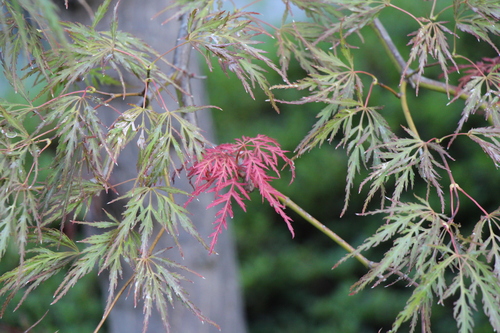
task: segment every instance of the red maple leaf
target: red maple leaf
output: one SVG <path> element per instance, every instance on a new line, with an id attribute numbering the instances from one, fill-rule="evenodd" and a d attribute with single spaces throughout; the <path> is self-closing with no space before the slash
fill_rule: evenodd
<path id="1" fill-rule="evenodd" d="M 459 78 L 459 83 L 458 88 L 463 89 L 469 81 L 475 77 L 488 75 L 488 73 L 499 72 L 500 64 L 500 57 L 491 58 L 483 57 L 483 61 L 479 61 L 475 63 L 471 64 L 466 64 L 450 67 L 448 73 L 450 73 L 464 69 L 467 75 L 465 75 Z"/>
<path id="2" fill-rule="evenodd" d="M 282 150 L 276 141 L 264 135 L 259 135 L 255 138 L 245 137 L 236 139 L 236 143 L 230 144 L 226 143 L 206 150 L 201 160 L 196 162 L 188 170 L 188 177 L 194 180 L 194 190 L 186 205 L 203 192 L 214 192 L 214 200 L 207 208 L 222 205 L 216 216 L 214 231 L 210 236 L 212 239 L 210 247 L 211 254 L 219 236 L 223 229 L 227 229 L 226 218 L 233 217 L 232 198 L 246 212 L 244 200 L 250 198 L 248 194 L 257 188 L 260 194 L 275 210 L 285 221 L 293 238 L 294 232 L 291 224 L 292 220 L 284 211 L 285 207 L 278 199 L 285 196 L 269 184 L 272 180 L 280 177 L 280 171 L 277 166 L 280 159 L 290 166 L 292 173 L 292 181 L 295 175 L 293 162 L 285 156 L 286 151 Z M 269 172 L 273 172 L 276 176 L 270 176 Z"/>

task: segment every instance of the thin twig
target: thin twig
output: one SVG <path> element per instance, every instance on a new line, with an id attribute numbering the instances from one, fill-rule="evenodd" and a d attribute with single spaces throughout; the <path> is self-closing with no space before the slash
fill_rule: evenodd
<path id="1" fill-rule="evenodd" d="M 24 332 L 28 332 L 30 331 L 42 321 L 48 313 L 49 311 L 48 309 L 43 316 L 39 319 Z"/>
<path id="2" fill-rule="evenodd" d="M 182 42 L 188 34 L 187 28 L 188 20 L 188 15 L 185 13 L 179 17 L 180 25 L 176 44 L 183 44 L 175 48 L 173 59 L 173 65 L 179 73 L 176 77 L 176 80 L 179 86 L 182 90 L 177 93 L 179 101 L 181 107 L 193 106 L 195 105 L 193 96 L 191 92 L 189 69 L 189 65 L 191 49 L 190 44 Z M 196 112 L 190 112 L 183 115 L 191 124 L 197 126 Z"/>
<path id="3" fill-rule="evenodd" d="M 95 16 L 93 11 L 91 7 L 87 2 L 86 0 L 78 0 L 79 4 L 83 7 L 89 16 L 89 18 L 93 21 Z M 68 9 L 68 3 L 66 0 L 66 9 Z"/>
<path id="4" fill-rule="evenodd" d="M 96 328 L 93 333 L 97 333 L 100 329 L 106 320 L 118 300 L 124 292 L 127 287 L 132 283 L 135 277 L 135 274 L 133 274 L 119 291 L 114 298 L 112 302 L 107 308 L 101 320 Z"/>

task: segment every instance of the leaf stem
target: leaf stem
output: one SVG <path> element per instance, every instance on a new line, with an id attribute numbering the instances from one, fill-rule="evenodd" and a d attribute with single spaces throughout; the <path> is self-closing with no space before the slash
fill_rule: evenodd
<path id="1" fill-rule="evenodd" d="M 282 196 L 278 198 L 282 203 L 294 211 L 308 222 L 314 226 L 332 240 L 348 252 L 351 253 L 355 252 L 354 248 L 342 238 L 334 232 L 319 221 L 313 217 L 302 208 L 294 202 L 288 197 Z M 373 267 L 373 263 L 361 254 L 357 253 L 354 257 L 367 268 Z"/>
<path id="2" fill-rule="evenodd" d="M 388 6 L 400 11 L 406 14 L 415 20 L 421 27 L 422 25 L 421 20 L 420 20 L 415 16 L 409 12 L 401 8 L 390 3 L 389 2 Z"/>
<path id="3" fill-rule="evenodd" d="M 153 242 L 149 248 L 148 253 L 149 257 L 151 255 L 159 241 L 163 235 L 165 231 L 165 228 L 162 228 L 158 233 L 155 238 Z"/>
<path id="4" fill-rule="evenodd" d="M 419 139 L 420 137 L 418 131 L 415 125 L 408 106 L 406 92 L 407 85 L 407 81 L 403 80 L 401 83 L 400 90 L 400 96 L 401 104 L 405 118 L 410 129 Z"/>
<path id="5" fill-rule="evenodd" d="M 479 203 L 456 183 L 454 183 L 450 185 L 450 188 L 456 189 L 460 191 L 461 192 L 479 208 L 486 217 L 490 215 Z"/>
<path id="6" fill-rule="evenodd" d="M 398 92 L 395 91 L 395 90 L 388 86 L 382 83 L 377 81 L 376 84 L 385 89 L 389 91 L 393 94 L 398 98 L 400 98 L 401 97 Z"/>
<path id="7" fill-rule="evenodd" d="M 434 0 L 433 1 L 431 12 L 429 16 L 429 17 L 431 20 L 435 20 L 437 17 L 438 16 L 434 14 L 434 13 L 436 6 L 436 2 L 438 1 Z"/>

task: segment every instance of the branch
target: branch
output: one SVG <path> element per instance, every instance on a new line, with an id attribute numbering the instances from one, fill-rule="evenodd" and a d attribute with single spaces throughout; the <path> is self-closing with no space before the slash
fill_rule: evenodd
<path id="1" fill-rule="evenodd" d="M 191 50 L 191 44 L 181 42 L 188 34 L 187 28 L 188 20 L 188 15 L 185 13 L 179 17 L 180 24 L 173 59 L 173 65 L 179 73 L 176 76 L 176 80 L 178 84 L 182 89 L 182 91 L 177 90 L 180 107 L 186 107 L 195 105 L 193 96 L 191 92 L 190 78 L 188 69 L 189 65 Z M 184 115 L 189 122 L 195 126 L 197 126 L 196 112 L 189 112 Z"/>
<path id="2" fill-rule="evenodd" d="M 344 249 L 349 253 L 354 253 L 355 249 L 348 243 L 342 238 L 334 232 L 319 221 L 313 217 L 302 208 L 286 196 L 283 196 L 278 198 L 282 203 L 294 211 L 308 222 L 314 226 L 323 233 Z M 418 287 L 418 283 L 402 272 L 393 268 L 388 268 L 387 271 L 400 277 L 400 279 L 408 281 L 410 285 Z M 380 263 L 370 261 L 360 253 L 358 253 L 353 256 L 367 268 L 370 269 L 374 267 Z M 379 283 L 386 280 L 386 277 L 379 275 L 380 279 Z"/>
<path id="3" fill-rule="evenodd" d="M 342 238 L 334 232 L 319 221 L 313 217 L 298 205 L 289 198 L 285 196 L 279 198 L 279 200 L 285 205 L 294 211 L 308 222 L 314 226 L 340 246 L 348 252 L 351 253 L 355 252 L 354 248 Z M 376 263 L 370 261 L 365 257 L 361 254 L 357 254 L 353 256 L 367 268 L 373 267 Z"/>
<path id="4" fill-rule="evenodd" d="M 415 87 L 417 81 L 413 78 L 414 70 L 409 70 L 405 73 L 402 72 L 406 66 L 406 62 L 398 50 L 384 26 L 377 17 L 371 25 L 381 41 L 387 53 L 402 76 L 404 74 L 412 85 L 412 87 Z M 418 85 L 426 89 L 444 93 L 451 94 L 465 100 L 469 97 L 469 94 L 463 92 L 458 87 L 421 76 L 418 81 Z"/>
<path id="5" fill-rule="evenodd" d="M 167 54 L 173 51 L 174 53 L 169 75 L 176 84 L 176 93 L 180 107 L 185 107 L 194 106 L 195 104 L 191 89 L 190 80 L 191 77 L 197 77 L 189 72 L 189 65 L 191 50 L 191 44 L 185 40 L 187 35 L 188 14 L 184 12 L 178 19 L 180 23 L 175 46 L 161 55 L 153 61 L 153 64 Z M 164 89 L 161 87 L 149 87 L 149 83 L 146 79 L 146 88 L 144 92 L 144 97 L 142 101 L 139 105 L 146 107 L 156 94 L 157 94 Z M 183 114 L 183 117 L 186 119 L 192 124 L 197 127 L 196 113 L 192 112 Z"/>
<path id="6" fill-rule="evenodd" d="M 406 63 L 396 47 L 387 31 L 379 19 L 380 18 L 376 18 L 372 24 L 372 27 L 379 38 L 383 43 L 382 43 L 388 54 L 396 67 L 401 74 L 406 65 Z"/>

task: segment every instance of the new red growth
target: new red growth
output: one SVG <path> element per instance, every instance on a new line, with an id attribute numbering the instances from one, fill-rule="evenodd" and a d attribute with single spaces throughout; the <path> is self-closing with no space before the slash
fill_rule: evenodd
<path id="1" fill-rule="evenodd" d="M 284 161 L 290 168 L 292 172 L 292 181 L 295 175 L 293 162 L 285 156 L 286 151 L 282 150 L 276 141 L 264 135 L 259 135 L 255 138 L 243 137 L 232 144 L 224 144 L 205 150 L 203 158 L 188 169 L 188 175 L 190 179 L 194 179 L 194 190 L 186 205 L 203 192 L 214 192 L 214 200 L 207 208 L 222 205 L 216 216 L 214 231 L 210 236 L 212 239 L 210 247 L 211 254 L 223 228 L 227 228 L 226 220 L 228 216 L 233 218 L 232 199 L 246 212 L 244 200 L 250 198 L 248 194 L 255 189 L 259 190 L 261 196 L 268 201 L 270 205 L 285 221 L 293 237 L 294 233 L 291 223 L 292 219 L 284 212 L 285 206 L 278 199 L 284 196 L 269 184 L 272 180 L 280 177 L 280 171 L 277 166 L 280 159 Z M 275 176 L 269 176 L 269 172 L 274 172 Z"/>

